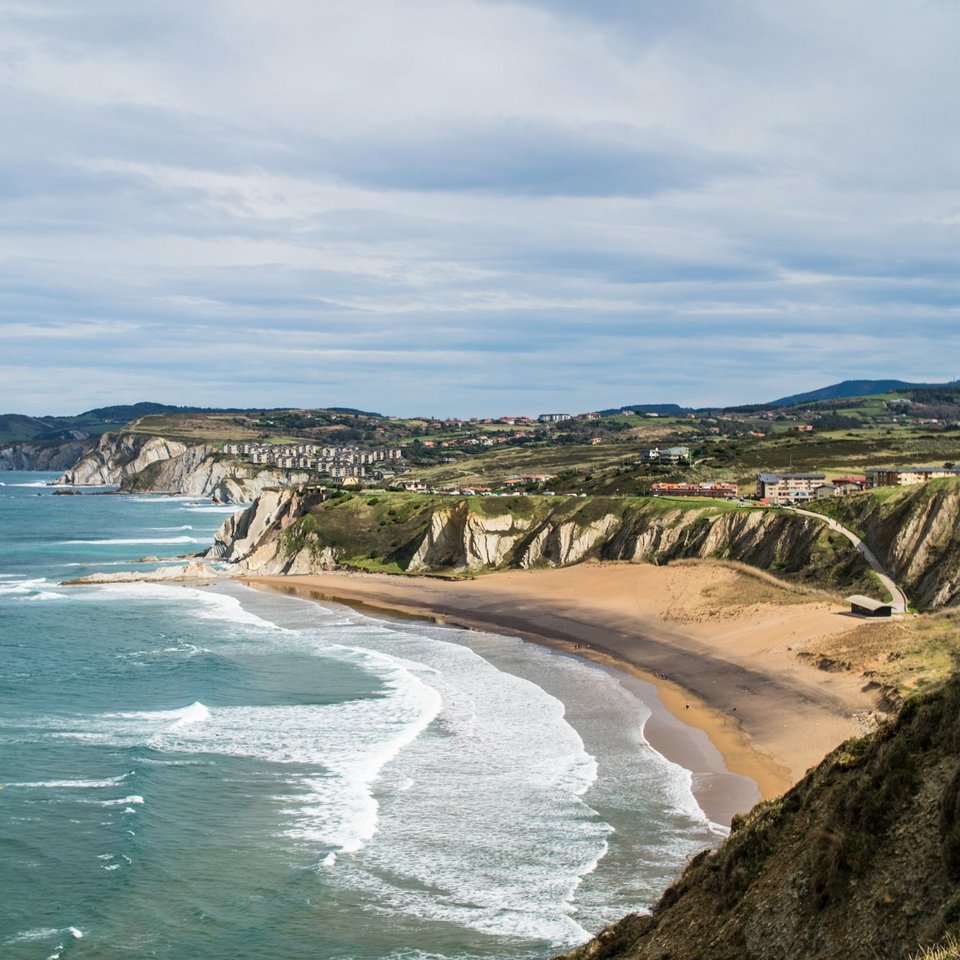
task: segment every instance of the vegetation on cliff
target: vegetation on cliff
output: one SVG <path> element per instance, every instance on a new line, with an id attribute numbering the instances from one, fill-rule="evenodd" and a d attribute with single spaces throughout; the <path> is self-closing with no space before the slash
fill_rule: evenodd
<path id="1" fill-rule="evenodd" d="M 960 598 L 960 539 L 956 534 L 960 526 L 960 479 L 945 478 L 913 486 L 880 488 L 849 497 L 829 499 L 815 502 L 810 508 L 832 517 L 861 536 L 891 574 L 905 590 L 912 603 L 920 610 L 955 604 Z"/>
<path id="2" fill-rule="evenodd" d="M 649 916 L 631 915 L 607 928 L 589 943 L 565 955 L 565 960 L 735 960 L 846 960 L 859 957 L 898 960 L 960 931 L 960 679 L 956 675 L 936 689 L 909 699 L 895 722 L 866 737 L 844 743 L 782 798 L 761 804 L 735 820 L 730 838 L 716 851 L 705 851 L 693 859 L 680 879 L 668 889 Z"/>
<path id="3" fill-rule="evenodd" d="M 515 567 L 566 565 L 588 559 L 666 562 L 687 558 L 714 558 L 740 561 L 792 580 L 834 590 L 861 590 L 876 594 L 882 590 L 861 557 L 845 539 L 813 520 L 786 512 L 749 507 L 724 501 L 694 499 L 513 496 L 509 497 L 457 497 L 395 493 L 322 495 L 306 493 L 299 498 L 297 514 L 279 531 L 265 528 L 263 539 L 279 538 L 279 550 L 268 561 L 284 573 L 291 564 L 301 570 L 309 568 L 311 557 L 335 558 L 341 566 L 397 572 L 456 574 Z"/>

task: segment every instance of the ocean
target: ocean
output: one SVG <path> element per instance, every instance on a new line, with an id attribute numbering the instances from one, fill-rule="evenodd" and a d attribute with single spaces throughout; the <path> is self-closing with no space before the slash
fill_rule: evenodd
<path id="1" fill-rule="evenodd" d="M 61 581 L 89 573 L 132 568 L 144 555 L 167 557 L 204 548 L 232 509 L 185 497 L 106 495 L 54 496 L 46 474 L 3 473 L 0 498 L 0 955 L 7 960 L 170 958 L 176 960 L 543 958 L 585 939 L 605 923 L 651 904 L 692 855 L 720 838 L 692 797 L 690 774 L 652 750 L 642 736 L 649 709 L 609 671 L 521 640 L 407 620 L 379 620 L 345 607 L 266 593 L 231 583 L 201 588 L 162 584 L 61 585 Z"/>

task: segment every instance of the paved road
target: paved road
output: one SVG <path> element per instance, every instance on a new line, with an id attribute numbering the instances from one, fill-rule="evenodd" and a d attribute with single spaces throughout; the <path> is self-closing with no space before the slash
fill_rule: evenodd
<path id="1" fill-rule="evenodd" d="M 832 518 L 796 507 L 792 507 L 794 512 L 823 521 L 832 529 L 840 533 L 850 540 L 865 559 L 881 581 L 891 594 L 893 612 L 905 613 L 907 609 L 907 597 L 903 591 L 887 573 L 873 553 L 861 538 Z"/>

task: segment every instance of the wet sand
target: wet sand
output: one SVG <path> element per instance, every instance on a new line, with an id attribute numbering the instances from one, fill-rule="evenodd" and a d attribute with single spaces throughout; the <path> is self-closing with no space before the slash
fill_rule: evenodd
<path id="1" fill-rule="evenodd" d="M 797 651 L 824 636 L 848 631 L 857 625 L 840 605 L 821 599 L 785 595 L 756 603 L 756 581 L 721 564 L 703 563 L 662 567 L 629 563 L 593 563 L 552 570 L 510 571 L 461 580 L 335 572 L 315 575 L 244 578 L 246 584 L 313 599 L 341 602 L 378 614 L 416 616 L 447 624 L 525 638 L 595 662 L 616 672 L 653 709 L 644 734 L 655 750 L 692 771 L 695 797 L 712 821 L 728 824 L 733 813 L 749 808 L 759 794 L 766 798 L 779 795 L 844 739 L 863 732 L 862 717 L 876 707 L 875 695 L 863 690 L 864 680 L 845 674 L 826 673 L 797 660 Z"/>

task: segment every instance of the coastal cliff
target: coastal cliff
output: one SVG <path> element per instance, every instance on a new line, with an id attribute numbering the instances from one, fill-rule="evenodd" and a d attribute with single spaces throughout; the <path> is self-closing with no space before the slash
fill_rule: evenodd
<path id="1" fill-rule="evenodd" d="M 267 491 L 243 514 L 226 521 L 206 557 L 240 564 L 243 572 L 265 574 L 306 573 L 342 567 L 412 573 L 473 573 L 496 569 L 565 566 L 588 559 L 663 562 L 685 558 L 721 558 L 744 562 L 786 577 L 831 588 L 877 590 L 878 586 L 863 560 L 845 539 L 815 520 L 786 512 L 734 507 L 725 503 L 675 502 L 646 498 L 463 497 L 459 498 L 403 494 L 327 494 L 308 489 Z"/>
<path id="2" fill-rule="evenodd" d="M 52 441 L 17 441 L 0 444 L 0 470 L 43 471 L 64 470 L 70 468 L 90 447 L 93 441 L 87 438 Z"/>
<path id="3" fill-rule="evenodd" d="M 180 457 L 187 449 L 186 444 L 157 437 L 150 437 L 131 434 L 104 434 L 93 449 L 86 453 L 58 479 L 57 483 L 100 486 L 120 484 L 126 478 L 135 475 L 154 462 Z"/>
<path id="4" fill-rule="evenodd" d="M 734 819 L 731 836 L 719 849 L 697 855 L 648 916 L 633 914 L 605 928 L 591 941 L 556 960 L 765 960 L 844 960 L 869 957 L 878 960 L 900 960 L 960 930 L 960 678 L 954 676 L 942 689 L 909 699 L 895 723 L 870 736 L 843 744 L 785 795 Z"/>
<path id="5" fill-rule="evenodd" d="M 225 503 L 243 503 L 251 501 L 267 488 L 280 485 L 305 483 L 309 478 L 308 473 L 260 467 L 221 455 L 206 443 L 189 446 L 179 441 L 136 434 L 105 434 L 93 449 L 85 454 L 56 481 L 73 485 L 119 485 L 123 492 L 181 494 L 200 497 L 210 497 Z"/>
<path id="6" fill-rule="evenodd" d="M 861 536 L 918 609 L 931 609 L 960 603 L 960 539 L 956 536 L 960 525 L 960 479 L 941 479 L 910 487 L 882 488 L 846 498 L 835 498 L 817 503 L 814 508 L 835 518 Z"/>

